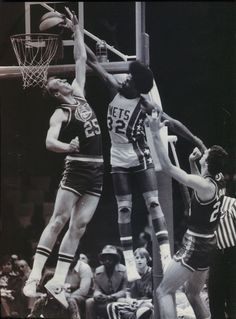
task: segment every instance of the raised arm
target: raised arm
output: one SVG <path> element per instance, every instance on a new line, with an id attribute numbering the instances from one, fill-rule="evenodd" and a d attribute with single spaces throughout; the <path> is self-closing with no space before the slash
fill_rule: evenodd
<path id="1" fill-rule="evenodd" d="M 116 91 L 118 90 L 120 86 L 118 82 L 113 75 L 107 72 L 104 68 L 98 61 L 96 56 L 92 50 L 86 45 L 87 59 L 87 63 L 94 71 L 105 83 L 110 89 L 115 89 Z"/>
<path id="2" fill-rule="evenodd" d="M 196 146 L 200 149 L 202 153 L 206 150 L 206 146 L 203 143 L 197 136 L 193 135 L 187 127 L 179 121 L 171 117 L 167 114 L 161 111 L 160 106 L 156 103 L 148 100 L 142 96 L 142 104 L 147 111 L 147 112 L 150 116 L 152 109 L 155 109 L 159 112 L 161 112 L 161 118 L 165 120 L 168 120 L 167 125 L 171 130 L 172 131 L 178 135 L 179 135 L 193 143 Z"/>
<path id="3" fill-rule="evenodd" d="M 211 199 L 214 195 L 215 191 L 215 187 L 213 183 L 206 179 L 201 176 L 197 175 L 189 174 L 180 168 L 173 165 L 170 160 L 161 139 L 160 134 L 160 130 L 166 123 L 166 121 L 162 122 L 160 121 L 161 115 L 159 115 L 158 118 L 153 118 L 149 117 L 149 122 L 150 128 L 152 132 L 154 144 L 158 150 L 158 156 L 163 171 L 167 173 L 167 174 L 175 179 L 179 182 L 197 191 L 198 195 L 202 200 L 206 200 Z"/>
<path id="4" fill-rule="evenodd" d="M 199 149 L 196 147 L 190 155 L 189 158 L 190 169 L 192 174 L 200 175 L 200 172 L 196 162 L 196 160 L 200 158 L 201 157 L 201 153 Z"/>

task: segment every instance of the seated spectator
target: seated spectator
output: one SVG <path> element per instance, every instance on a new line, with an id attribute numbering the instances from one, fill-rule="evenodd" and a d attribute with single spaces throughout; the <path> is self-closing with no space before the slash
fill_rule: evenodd
<path id="1" fill-rule="evenodd" d="M 152 271 L 150 266 L 148 266 L 151 260 L 150 256 L 147 250 L 143 247 L 136 249 L 134 253 L 136 265 L 139 275 L 140 273 L 141 278 L 131 283 L 130 282 L 129 293 L 126 298 L 120 299 L 119 302 L 113 302 L 108 304 L 107 308 L 109 319 L 139 319 L 150 318 L 153 312 L 153 306 L 152 302 L 153 294 Z"/>
<path id="2" fill-rule="evenodd" d="M 85 299 L 92 295 L 93 281 L 93 275 L 90 266 L 82 261 L 78 260 L 76 264 L 72 263 L 69 271 L 67 277 L 65 287 L 66 293 L 66 297 L 68 301 L 69 307 L 66 311 L 53 297 L 48 294 L 44 287 L 47 281 L 51 279 L 54 273 L 54 269 L 48 270 L 45 273 L 40 284 L 40 289 L 42 293 L 41 297 L 35 302 L 33 309 L 30 315 L 30 318 L 37 318 L 41 316 L 48 318 L 62 318 L 79 319 L 84 312 L 85 308 Z"/>
<path id="3" fill-rule="evenodd" d="M 79 256 L 79 260 L 83 261 L 85 263 L 89 264 L 89 260 L 88 256 L 82 253 L 80 253 Z"/>
<path id="4" fill-rule="evenodd" d="M 19 273 L 14 272 L 11 257 L 7 255 L 2 257 L 0 264 L 1 268 L 0 273 L 0 278 L 1 300 L 1 317 L 20 317 L 22 318 L 26 316 L 26 312 L 25 303 L 26 299 L 23 295 L 22 291 L 23 283 L 20 277 Z"/>
<path id="5" fill-rule="evenodd" d="M 26 261 L 22 259 L 20 259 L 15 262 L 17 267 L 17 271 L 18 271 L 23 281 L 26 281 L 28 278 L 31 271 L 31 269 Z"/>
<path id="6" fill-rule="evenodd" d="M 93 274 L 91 269 L 89 265 L 83 261 L 85 258 L 80 258 L 77 262 L 75 266 L 74 266 L 73 262 L 68 273 L 66 281 L 66 296 L 70 307 L 74 307 L 74 313 L 78 311 L 77 317 L 78 317 L 85 312 L 85 301 L 87 298 L 92 296 L 93 290 Z M 86 258 L 86 262 L 88 260 L 87 256 L 83 254 Z"/>
<path id="7" fill-rule="evenodd" d="M 99 254 L 99 259 L 102 265 L 95 269 L 94 278 L 94 283 L 95 289 L 93 297 L 86 300 L 86 319 L 94 319 L 98 317 L 107 318 L 107 312 L 106 310 L 107 304 L 113 301 L 116 301 L 126 296 L 126 292 L 127 280 L 126 270 L 125 266 L 120 263 L 120 257 L 115 246 L 110 245 L 106 245 L 103 249 L 100 255 Z"/>
<path id="8" fill-rule="evenodd" d="M 28 264 L 24 259 L 19 259 L 15 260 L 16 269 L 20 276 L 22 280 L 22 289 L 25 284 L 25 283 L 28 278 L 31 271 L 31 269 Z M 27 310 L 27 313 L 30 313 L 32 310 L 35 300 L 35 298 L 26 298 L 24 295 L 25 301 L 25 306 Z"/>

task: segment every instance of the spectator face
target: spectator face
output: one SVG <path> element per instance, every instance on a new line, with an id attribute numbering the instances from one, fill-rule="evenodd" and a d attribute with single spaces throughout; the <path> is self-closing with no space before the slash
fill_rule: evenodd
<path id="1" fill-rule="evenodd" d="M 144 270 L 147 266 L 147 260 L 145 256 L 138 253 L 135 254 L 135 259 L 137 270 L 140 271 Z"/>
<path id="2" fill-rule="evenodd" d="M 9 261 L 5 263 L 2 265 L 2 272 L 5 273 L 10 273 L 12 270 L 12 263 Z"/>
<path id="3" fill-rule="evenodd" d="M 108 254 L 104 254 L 102 257 L 102 264 L 107 268 L 114 268 L 116 264 L 116 258 L 114 258 L 114 256 Z"/>
<path id="4" fill-rule="evenodd" d="M 28 270 L 28 264 L 25 262 L 27 261 L 21 260 L 17 262 L 17 264 L 19 271 L 23 274 L 25 274 Z"/>
<path id="5" fill-rule="evenodd" d="M 79 256 L 79 260 L 80 260 L 88 264 L 88 257 L 84 254 L 81 253 Z"/>

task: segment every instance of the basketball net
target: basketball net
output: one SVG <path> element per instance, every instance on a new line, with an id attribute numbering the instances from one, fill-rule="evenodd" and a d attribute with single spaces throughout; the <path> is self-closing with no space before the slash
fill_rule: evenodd
<path id="1" fill-rule="evenodd" d="M 36 33 L 34 34 L 23 34 L 15 35 L 11 36 L 11 42 L 19 65 L 23 80 L 23 88 L 32 87 L 38 86 L 44 88 L 47 81 L 47 73 L 49 65 L 58 50 L 59 36 L 55 34 L 44 34 Z"/>

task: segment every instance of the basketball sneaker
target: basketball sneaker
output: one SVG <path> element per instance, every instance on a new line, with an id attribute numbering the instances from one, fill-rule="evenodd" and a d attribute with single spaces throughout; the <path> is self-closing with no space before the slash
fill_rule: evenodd
<path id="1" fill-rule="evenodd" d="M 57 300 L 60 304 L 66 308 L 68 308 L 69 305 L 67 300 L 66 298 L 64 286 L 56 282 L 54 282 L 50 280 L 50 281 L 47 282 L 44 287 L 45 287 L 48 293 Z"/>
<path id="2" fill-rule="evenodd" d="M 37 297 L 41 295 L 41 293 L 37 292 L 37 288 L 39 284 L 39 282 L 40 280 L 36 278 L 30 278 L 25 282 L 25 286 L 23 288 L 23 292 L 26 297 Z"/>
<path id="3" fill-rule="evenodd" d="M 127 274 L 127 278 L 129 282 L 132 282 L 141 278 L 137 270 L 135 260 L 133 255 L 133 251 L 131 254 L 127 251 L 124 251 L 123 254 L 124 254 L 124 258 L 126 267 Z M 127 254 L 128 253 L 130 254 Z"/>

